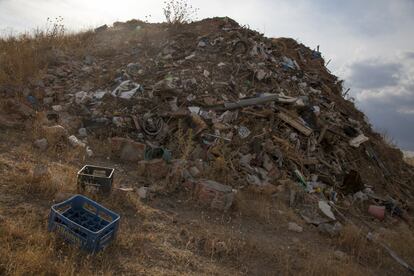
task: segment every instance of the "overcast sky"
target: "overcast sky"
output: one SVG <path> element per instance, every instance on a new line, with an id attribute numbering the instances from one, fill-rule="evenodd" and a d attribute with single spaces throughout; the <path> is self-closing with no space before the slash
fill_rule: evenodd
<path id="1" fill-rule="evenodd" d="M 401 148 L 414 151 L 414 0 L 318 0 L 314 1 L 296 0 L 264 0 L 258 1 L 248 0 L 211 0 L 207 1 L 189 0 L 190 4 L 200 9 L 198 13 L 198 19 L 216 16 L 230 16 L 242 25 L 246 25 L 263 33 L 270 37 L 291 37 L 312 48 L 319 45 L 326 60 L 332 59 L 328 67 L 332 72 L 345 80 L 346 86 L 351 88 L 351 96 L 355 98 L 356 104 L 368 117 L 377 130 L 386 131 L 393 137 Z M 151 14 L 150 21 L 159 22 L 164 20 L 162 11 L 163 1 L 153 0 L 119 0 L 115 1 L 99 0 L 0 0 L 0 32 L 5 33 L 26 31 L 38 27 L 45 27 L 47 17 L 63 16 L 66 27 L 72 30 L 78 30 L 135 18 L 142 19 Z"/>

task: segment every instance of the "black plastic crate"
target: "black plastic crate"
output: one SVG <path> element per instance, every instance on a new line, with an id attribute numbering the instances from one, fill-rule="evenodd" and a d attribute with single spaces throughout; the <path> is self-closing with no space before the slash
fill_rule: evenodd
<path id="1" fill-rule="evenodd" d="M 77 182 L 78 190 L 81 194 L 87 190 L 94 190 L 101 193 L 105 194 L 109 194 L 111 192 L 113 180 L 114 172 L 113 168 L 102 167 L 89 165 L 85 165 L 77 174 Z"/>
<path id="2" fill-rule="evenodd" d="M 51 207 L 48 224 L 48 230 L 53 231 L 60 235 L 67 241 L 76 244 L 81 248 L 90 252 L 97 252 L 105 247 L 115 238 L 119 225 L 120 216 L 112 211 L 106 208 L 92 200 L 82 195 L 76 195 L 61 203 L 56 204 Z"/>

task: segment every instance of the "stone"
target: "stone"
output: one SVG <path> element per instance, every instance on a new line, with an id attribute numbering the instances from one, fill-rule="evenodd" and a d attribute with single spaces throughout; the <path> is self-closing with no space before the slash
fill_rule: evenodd
<path id="1" fill-rule="evenodd" d="M 318 227 L 319 232 L 329 235 L 331 237 L 335 237 L 339 236 L 339 235 L 342 230 L 342 225 L 338 222 L 334 223 L 336 224 L 323 223 L 319 224 Z"/>
<path id="2" fill-rule="evenodd" d="M 86 57 L 85 55 L 84 62 L 86 65 L 92 65 L 94 62 L 94 58 L 92 56 L 88 55 Z"/>
<path id="3" fill-rule="evenodd" d="M 46 138 L 41 138 L 43 139 L 39 139 L 34 142 L 34 146 L 42 151 L 45 151 L 48 147 L 48 142 Z"/>
<path id="4" fill-rule="evenodd" d="M 47 97 L 43 98 L 43 103 L 44 105 L 48 105 L 52 104 L 54 100 L 53 97 Z"/>
<path id="5" fill-rule="evenodd" d="M 86 144 L 79 140 L 75 135 L 72 135 L 68 137 L 68 140 L 72 147 L 86 147 Z"/>
<path id="6" fill-rule="evenodd" d="M 200 174 L 201 173 L 199 169 L 195 166 L 194 166 L 190 168 L 189 171 L 192 177 L 198 177 Z"/>
<path id="7" fill-rule="evenodd" d="M 152 179 L 159 180 L 164 178 L 167 177 L 167 176 L 169 172 L 169 168 L 166 162 L 162 159 L 154 159 L 147 161 L 148 160 L 143 160 L 139 162 L 139 167 L 138 172 L 142 175 L 144 175 Z"/>
<path id="8" fill-rule="evenodd" d="M 126 161 L 138 161 L 144 159 L 144 157 L 145 145 L 141 143 L 135 142 L 126 142 L 121 151 L 120 156 L 121 160 Z"/>
<path id="9" fill-rule="evenodd" d="M 91 150 L 89 146 L 87 146 L 85 151 L 87 156 L 90 157 L 92 157 L 94 154 L 92 150 Z"/>
<path id="10" fill-rule="evenodd" d="M 224 185 L 215 181 L 209 180 L 201 180 L 195 183 L 195 189 L 194 194 L 195 196 L 201 204 L 206 205 L 212 208 L 221 210 L 226 211 L 232 206 L 234 198 L 234 194 L 232 189 L 229 185 Z"/>
<path id="11" fill-rule="evenodd" d="M 342 252 L 344 251 L 337 250 L 333 252 L 335 253 L 333 254 L 336 259 L 339 260 L 343 260 L 347 257 L 346 253 Z"/>
<path id="12" fill-rule="evenodd" d="M 202 41 L 199 41 L 197 46 L 203 48 L 207 46 L 207 43 L 205 41 L 201 40 Z"/>
<path id="13" fill-rule="evenodd" d="M 137 63 L 129 63 L 127 66 L 126 70 L 128 74 L 133 75 L 131 76 L 135 76 L 139 74 L 138 73 L 141 68 L 140 68 L 141 66 Z"/>
<path id="14" fill-rule="evenodd" d="M 288 225 L 288 229 L 291 231 L 300 233 L 303 232 L 303 227 L 302 227 L 297 224 L 293 222 L 289 222 Z"/>
<path id="15" fill-rule="evenodd" d="M 125 138 L 117 137 L 113 137 L 111 140 L 111 148 L 112 156 L 117 157 L 124 161 L 139 161 L 144 159 L 145 146 L 146 145 L 141 143 L 133 141 L 133 140 Z"/>
<path id="16" fill-rule="evenodd" d="M 148 187 L 140 187 L 138 190 L 138 194 L 141 199 L 146 199 L 148 194 Z"/>
<path id="17" fill-rule="evenodd" d="M 75 103 L 78 104 L 84 104 L 88 102 L 91 98 L 87 92 L 83 91 L 78 91 L 80 92 L 75 93 Z"/>
<path id="18" fill-rule="evenodd" d="M 78 131 L 79 137 L 87 137 L 87 132 L 86 128 L 80 128 Z"/>
<path id="19" fill-rule="evenodd" d="M 52 108 L 55 112 L 59 112 L 63 110 L 63 107 L 60 105 L 53 105 Z"/>
<path id="20" fill-rule="evenodd" d="M 261 69 L 256 72 L 256 77 L 259 81 L 263 80 L 266 76 L 267 75 L 265 71 Z"/>

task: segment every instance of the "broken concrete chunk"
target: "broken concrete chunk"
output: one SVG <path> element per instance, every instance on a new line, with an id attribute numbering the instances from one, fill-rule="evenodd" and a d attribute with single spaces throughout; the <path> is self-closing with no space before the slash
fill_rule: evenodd
<path id="1" fill-rule="evenodd" d="M 303 227 L 302 227 L 297 224 L 293 222 L 289 222 L 288 225 L 288 230 L 295 232 L 296 232 L 300 233 L 303 232 Z"/>
<path id="2" fill-rule="evenodd" d="M 88 102 L 91 98 L 88 94 L 88 93 L 84 91 L 80 91 L 80 92 L 75 93 L 75 103 L 78 104 L 84 104 Z"/>
<path id="3" fill-rule="evenodd" d="M 141 143 L 136 142 L 127 140 L 123 146 L 121 150 L 120 155 L 121 160 L 126 161 L 137 161 L 142 160 L 144 159 L 145 145 Z"/>
<path id="4" fill-rule="evenodd" d="M 357 148 L 363 143 L 369 140 L 370 139 L 363 134 L 360 134 L 360 135 L 350 140 L 349 143 L 352 147 L 356 147 Z"/>
<path id="5" fill-rule="evenodd" d="M 199 202 L 203 204 L 207 205 L 214 209 L 217 209 L 225 211 L 231 207 L 233 203 L 234 195 L 233 191 L 231 187 L 211 180 L 201 180 L 195 184 L 195 195 Z"/>
<path id="6" fill-rule="evenodd" d="M 39 150 L 44 151 L 48 148 L 48 142 L 46 138 L 41 138 L 43 139 L 39 139 L 34 142 L 34 146 L 39 149 Z"/>
<path id="7" fill-rule="evenodd" d="M 72 147 L 86 147 L 86 144 L 79 140 L 75 135 L 72 135 L 68 137 L 68 140 Z"/>
<path id="8" fill-rule="evenodd" d="M 340 231 L 341 232 L 343 227 L 342 226 L 339 222 L 334 223 L 336 224 L 324 223 L 322 223 L 318 225 L 318 229 L 321 233 L 329 235 L 331 237 L 336 237 L 340 235 Z"/>
<path id="9" fill-rule="evenodd" d="M 87 132 L 86 128 L 80 128 L 78 131 L 79 136 L 82 137 L 87 137 Z"/>
<path id="10" fill-rule="evenodd" d="M 43 98 L 43 104 L 45 105 L 49 105 L 53 103 L 54 101 L 53 97 L 47 97 Z"/>
<path id="11" fill-rule="evenodd" d="M 338 260 L 339 260 L 343 261 L 347 256 L 347 254 L 342 251 L 338 250 L 335 250 L 334 253 L 334 257 Z"/>
<path id="12" fill-rule="evenodd" d="M 141 199 L 146 199 L 148 194 L 148 187 L 140 187 L 138 190 L 138 194 Z"/>
<path id="13" fill-rule="evenodd" d="M 67 135 L 68 134 L 66 129 L 62 126 L 60 125 L 56 125 L 54 126 L 49 126 L 51 127 L 45 126 L 43 128 L 43 132 L 45 136 L 45 137 L 50 144 L 53 145 L 60 141 L 64 140 Z"/>
<path id="14" fill-rule="evenodd" d="M 159 158 L 160 159 L 144 160 L 140 161 L 139 164 L 139 170 L 140 174 L 150 178 L 152 179 L 159 180 L 164 178 L 168 176 L 169 170 L 168 164 L 163 159 Z"/>
<path id="15" fill-rule="evenodd" d="M 144 160 L 145 154 L 145 144 L 140 143 L 134 141 L 130 139 L 119 137 L 113 137 L 111 140 L 111 148 L 112 156 L 117 157 L 124 161 L 135 161 Z"/>
<path id="16" fill-rule="evenodd" d="M 58 112 L 62 111 L 63 109 L 64 108 L 60 105 L 56 105 L 52 106 L 53 111 Z"/>

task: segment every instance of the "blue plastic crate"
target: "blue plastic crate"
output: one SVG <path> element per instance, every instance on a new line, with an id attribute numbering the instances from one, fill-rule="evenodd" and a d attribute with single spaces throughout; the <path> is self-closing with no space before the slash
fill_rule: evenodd
<path id="1" fill-rule="evenodd" d="M 88 198 L 81 195 L 76 195 L 61 203 L 52 206 L 49 218 L 48 227 L 49 231 L 56 232 L 69 242 L 75 243 L 84 249 L 90 252 L 96 252 L 102 249 L 110 243 L 115 238 L 119 225 L 120 216 Z"/>

